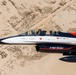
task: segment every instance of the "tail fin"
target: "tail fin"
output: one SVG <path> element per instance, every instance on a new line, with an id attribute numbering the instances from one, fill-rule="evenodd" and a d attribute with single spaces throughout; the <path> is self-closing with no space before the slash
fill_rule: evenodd
<path id="1" fill-rule="evenodd" d="M 76 36 L 76 32 L 70 32 L 71 35 Z"/>

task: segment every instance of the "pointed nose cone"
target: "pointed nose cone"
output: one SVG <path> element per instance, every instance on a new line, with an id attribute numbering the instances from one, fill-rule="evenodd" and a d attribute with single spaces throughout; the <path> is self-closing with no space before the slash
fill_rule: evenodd
<path id="1" fill-rule="evenodd" d="M 9 44 L 6 42 L 7 38 L 3 38 L 1 39 L 0 40 L 0 44 Z"/>
<path id="2" fill-rule="evenodd" d="M 1 42 L 5 39 L 0 39 L 0 44 L 7 44 L 5 42 Z"/>
<path id="3" fill-rule="evenodd" d="M 2 40 L 4 39 L 0 39 L 0 44 L 3 44 Z"/>

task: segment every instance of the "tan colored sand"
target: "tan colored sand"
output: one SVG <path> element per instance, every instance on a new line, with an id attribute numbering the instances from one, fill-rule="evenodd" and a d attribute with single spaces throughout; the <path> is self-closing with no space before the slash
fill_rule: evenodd
<path id="1" fill-rule="evenodd" d="M 51 75 L 49 74 L 56 75 L 65 75 L 63 74 L 68 75 L 73 75 L 71 74 L 75 75 L 76 74 L 75 71 L 76 67 L 76 63 L 71 63 L 65 62 L 58 60 L 61 56 L 62 58 L 62 55 L 60 54 L 50 54 L 46 56 L 39 60 L 38 60 L 27 62 L 26 63 L 23 67 L 20 67 L 16 62 L 14 65 L 12 69 L 11 70 L 10 72 L 9 69 L 11 69 L 7 67 L 3 73 L 3 75 L 6 73 L 6 75 L 8 75 L 9 72 L 11 75 L 15 74 L 13 75 L 23 75 L 21 74 L 25 75 L 23 74 L 30 75 Z"/>

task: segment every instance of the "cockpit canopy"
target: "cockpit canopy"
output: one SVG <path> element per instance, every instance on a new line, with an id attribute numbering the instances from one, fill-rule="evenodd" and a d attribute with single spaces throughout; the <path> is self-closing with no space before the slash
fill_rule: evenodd
<path id="1" fill-rule="evenodd" d="M 20 36 L 47 36 L 54 35 L 58 35 L 58 32 L 54 31 L 49 31 L 49 34 L 47 34 L 47 31 L 39 29 L 38 31 L 32 30 L 19 35 Z"/>
<path id="2" fill-rule="evenodd" d="M 71 37 L 76 38 L 76 36 L 73 35 L 69 33 L 57 31 L 49 31 L 49 33 L 47 33 L 47 31 L 39 29 L 40 30 L 35 31 L 37 30 L 32 30 L 19 35 L 17 36 L 54 36 L 67 37 Z"/>

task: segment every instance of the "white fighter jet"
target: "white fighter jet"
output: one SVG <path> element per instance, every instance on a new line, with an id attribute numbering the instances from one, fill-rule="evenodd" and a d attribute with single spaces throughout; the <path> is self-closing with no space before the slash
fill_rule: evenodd
<path id="1" fill-rule="evenodd" d="M 0 44 L 36 44 L 36 49 L 37 51 L 48 52 L 63 52 L 64 55 L 76 55 L 76 32 L 72 32 L 68 33 L 64 32 L 57 31 L 59 32 L 53 31 L 49 31 L 49 34 L 45 33 L 48 32 L 40 29 L 39 30 L 35 32 L 35 31 L 26 32 L 22 34 L 14 36 L 4 38 L 0 39 Z"/>

